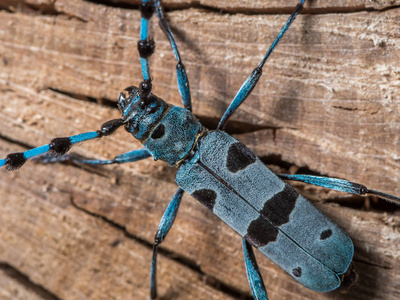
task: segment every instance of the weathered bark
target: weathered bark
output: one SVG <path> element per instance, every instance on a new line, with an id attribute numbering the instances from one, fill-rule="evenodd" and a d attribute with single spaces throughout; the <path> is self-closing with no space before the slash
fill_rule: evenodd
<path id="1" fill-rule="evenodd" d="M 231 119 L 226 129 L 246 144 L 274 170 L 286 172 L 297 170 L 344 178 L 399 196 L 400 144 L 399 64 L 400 60 L 400 1 L 352 1 L 312 1 L 298 18 L 266 65 L 262 78 L 250 97 Z M 29 162 L 17 172 L 0 171 L 0 282 L 2 299 L 145 299 L 148 295 L 150 264 L 154 234 L 164 210 L 175 191 L 174 175 L 176 170 L 161 162 L 150 159 L 128 165 L 93 167 L 70 165 L 42 165 Z M 77 0 L 46 1 L 42 0 L 0 1 L 0 93 L 0 159 L 9 153 L 48 143 L 51 138 L 95 130 L 105 121 L 120 116 L 115 104 L 118 93 L 128 86 L 140 83 L 141 73 L 136 45 L 139 34 L 140 18 L 136 1 L 126 1 L 110 6 Z M 172 1 L 166 1 L 168 19 L 175 35 L 189 76 L 195 114 L 207 127 L 214 127 L 238 89 L 259 61 L 294 7 L 297 1 Z M 321 294 L 305 289 L 262 255 L 256 255 L 271 299 L 398 299 L 400 295 L 400 217 L 395 207 L 372 198 L 360 198 L 309 186 L 295 184 L 301 193 L 317 202 L 317 206 L 348 232 L 355 244 L 354 264 L 360 276 L 359 283 L 347 295 L 336 292 Z M 242 258 L 240 238 L 214 215 L 185 194 L 175 225 L 161 248 L 158 278 L 160 299 L 231 299 L 250 296 Z M 167 39 L 153 21 L 152 29 L 157 45 L 156 52 L 150 60 L 155 94 L 176 105 L 181 105 L 176 83 L 175 61 Z M 141 146 L 122 129 L 112 136 L 75 147 L 74 151 L 85 156 L 105 159 Z"/>

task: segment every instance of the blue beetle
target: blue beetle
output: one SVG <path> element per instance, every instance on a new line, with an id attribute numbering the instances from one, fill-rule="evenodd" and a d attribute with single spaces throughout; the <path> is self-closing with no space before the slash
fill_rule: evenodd
<path id="1" fill-rule="evenodd" d="M 0 161 L 0 167 L 4 166 L 9 170 L 19 169 L 29 158 L 39 157 L 43 162 L 66 160 L 66 154 L 74 144 L 109 135 L 122 126 L 143 144 L 144 148 L 122 154 L 111 160 L 74 159 L 80 163 L 93 165 L 132 162 L 151 157 L 162 160 L 177 168 L 176 181 L 179 186 L 162 219 L 155 238 L 150 284 L 151 298 L 157 298 L 156 277 L 157 248 L 165 238 L 174 221 L 183 193 L 187 192 L 211 210 L 242 237 L 247 275 L 254 299 L 267 299 L 267 294 L 251 246 L 255 247 L 277 264 L 303 285 L 313 290 L 323 292 L 334 290 L 341 285 L 344 274 L 349 271 L 354 251 L 353 243 L 345 233 L 282 179 L 294 180 L 360 195 L 371 194 L 395 201 L 400 199 L 345 180 L 306 175 L 274 174 L 242 143 L 223 131 L 226 122 L 252 91 L 261 76 L 264 64 L 303 7 L 305 0 L 301 0 L 260 63 L 245 81 L 220 121 L 216 130 L 208 130 L 193 116 L 188 78 L 173 36 L 163 16 L 160 1 L 143 1 L 141 7 L 142 14 L 140 38 L 138 45 L 141 61 L 143 80 L 138 87 L 129 87 L 119 96 L 118 105 L 123 117 L 103 123 L 99 130 L 73 136 L 53 139 L 49 144 L 20 153 L 12 153 Z M 176 69 L 179 89 L 184 107 L 173 106 L 153 94 L 148 59 L 154 51 L 155 43 L 148 35 L 148 23 L 154 12 L 160 21 L 160 25 L 170 42 L 177 61 Z M 56 155 L 55 159 L 47 154 Z"/>

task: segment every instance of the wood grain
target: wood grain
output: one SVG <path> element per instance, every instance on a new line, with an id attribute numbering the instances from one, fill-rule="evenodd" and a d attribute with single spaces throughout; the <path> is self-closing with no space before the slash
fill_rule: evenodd
<path id="1" fill-rule="evenodd" d="M 400 197 L 400 125 L 399 76 L 400 45 L 398 1 L 314 1 L 309 3 L 267 63 L 262 78 L 250 97 L 232 118 L 226 130 L 245 143 L 275 171 L 305 171 L 349 179 Z M 19 171 L 10 173 L 0 170 L 0 282 L 2 299 L 147 299 L 153 237 L 163 212 L 176 189 L 174 179 L 175 169 L 150 159 L 133 164 L 103 167 L 82 167 L 74 165 L 40 165 L 29 162 Z M 141 74 L 136 47 L 140 23 L 137 1 L 122 1 L 112 5 L 76 0 L 47 1 L 43 0 L 10 1 L 0 0 L 0 129 L 0 156 L 47 143 L 52 138 L 98 129 L 104 121 L 119 117 L 115 102 L 120 91 L 141 81 Z M 206 126 L 214 127 L 243 81 L 258 63 L 297 1 L 186 1 L 166 0 L 168 20 L 176 37 L 190 80 L 195 114 Z M 352 237 L 356 247 L 354 263 L 360 277 L 359 284 L 346 294 L 336 292 L 321 294 L 305 289 L 261 255 L 256 255 L 271 299 L 398 299 L 400 295 L 400 217 L 397 208 L 371 198 L 359 198 L 296 183 L 300 192 L 311 199 Z M 250 297 L 241 250 L 240 238 L 212 214 L 189 196 L 185 195 L 175 225 L 161 248 L 159 277 L 161 299 L 233 299 Z M 154 23 L 151 29 L 157 44 L 156 52 L 150 60 L 155 94 L 176 105 L 180 105 L 180 96 L 176 87 L 175 62 L 168 42 Z M 73 151 L 88 157 L 108 158 L 141 146 L 121 129 L 114 136 L 75 147 Z"/>

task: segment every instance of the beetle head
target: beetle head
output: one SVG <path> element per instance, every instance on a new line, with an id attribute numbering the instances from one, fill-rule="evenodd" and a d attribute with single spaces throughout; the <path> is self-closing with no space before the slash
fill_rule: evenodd
<path id="1" fill-rule="evenodd" d="M 122 92 L 119 97 L 118 106 L 122 114 L 122 118 L 125 124 L 125 129 L 129 132 L 133 134 L 133 136 L 142 141 L 146 139 L 150 132 L 160 120 L 168 108 L 169 106 L 164 100 L 154 95 L 150 92 L 146 93 L 141 92 L 137 87 L 131 86 L 125 89 L 126 92 Z"/>

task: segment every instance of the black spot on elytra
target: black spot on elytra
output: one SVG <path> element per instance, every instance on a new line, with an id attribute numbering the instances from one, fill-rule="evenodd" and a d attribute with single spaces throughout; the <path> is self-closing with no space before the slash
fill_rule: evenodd
<path id="1" fill-rule="evenodd" d="M 286 184 L 285 185 L 284 189 L 280 192 L 276 194 L 270 199 L 266 202 L 263 208 L 260 213 L 266 217 L 273 224 L 277 226 L 281 226 L 281 225 L 289 222 L 289 217 L 295 206 L 299 194 L 290 186 Z"/>
<path id="2" fill-rule="evenodd" d="M 215 204 L 215 201 L 217 197 L 217 195 L 215 191 L 208 189 L 200 189 L 202 190 L 197 190 L 194 192 L 192 194 L 193 197 L 208 208 L 212 210 Z"/>
<path id="3" fill-rule="evenodd" d="M 154 139 L 158 139 L 163 137 L 165 133 L 165 125 L 163 124 L 159 124 L 154 130 L 151 135 L 151 138 Z"/>
<path id="4" fill-rule="evenodd" d="M 332 235 L 332 230 L 330 229 L 326 229 L 328 230 L 324 230 L 321 234 L 320 239 L 323 240 L 327 239 L 328 238 Z"/>
<path id="5" fill-rule="evenodd" d="M 267 245 L 270 242 L 276 241 L 279 231 L 277 228 L 272 225 L 262 216 L 251 222 L 251 223 L 247 230 L 247 234 L 245 235 L 245 239 L 256 248 Z"/>
<path id="6" fill-rule="evenodd" d="M 292 272 L 295 277 L 301 277 L 302 273 L 302 269 L 299 267 L 298 267 L 294 269 L 293 268 Z"/>
<path id="7" fill-rule="evenodd" d="M 235 173 L 246 168 L 249 165 L 255 162 L 256 158 L 255 154 L 250 151 L 245 145 L 239 142 L 238 142 L 231 145 L 228 151 L 228 153 L 226 165 L 227 168 L 230 172 Z"/>
<path id="8" fill-rule="evenodd" d="M 19 168 L 26 162 L 26 158 L 25 158 L 23 153 L 21 152 L 17 152 L 19 153 L 14 153 L 8 154 L 5 160 L 6 169 L 9 171 L 15 170 Z"/>

